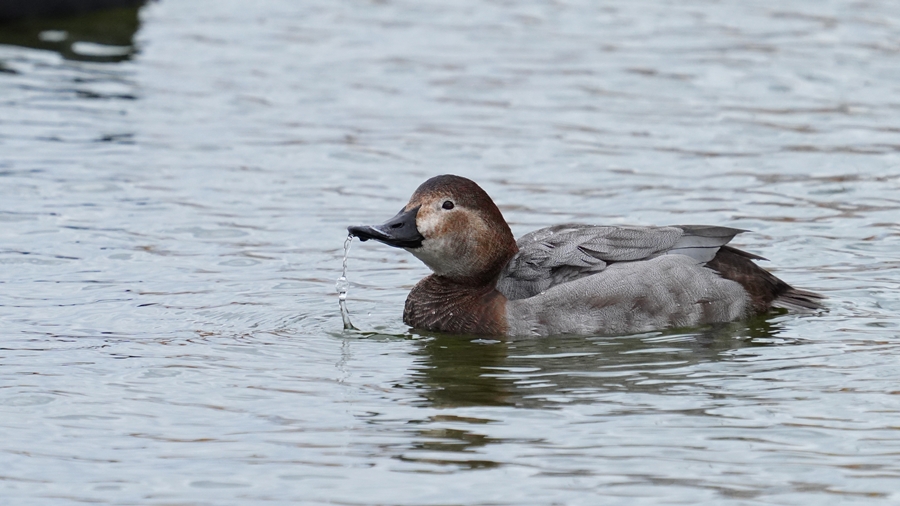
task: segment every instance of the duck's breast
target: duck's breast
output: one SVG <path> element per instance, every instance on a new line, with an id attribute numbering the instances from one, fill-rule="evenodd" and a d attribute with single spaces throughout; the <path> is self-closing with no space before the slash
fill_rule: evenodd
<path id="1" fill-rule="evenodd" d="M 603 334 L 626 334 L 670 327 L 692 326 L 709 323 L 730 321 L 748 315 L 751 306 L 749 296 L 740 284 L 723 278 L 694 259 L 685 255 L 664 255 L 644 261 L 613 263 L 601 272 L 552 287 L 534 296 L 507 302 L 506 311 L 510 335 Z"/>

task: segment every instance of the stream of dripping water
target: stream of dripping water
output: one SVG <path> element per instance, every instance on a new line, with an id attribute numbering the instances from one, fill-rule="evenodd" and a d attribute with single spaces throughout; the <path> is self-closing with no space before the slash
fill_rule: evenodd
<path id="1" fill-rule="evenodd" d="M 349 286 L 349 283 L 346 277 L 347 265 L 348 257 L 353 236 L 349 234 L 344 243 L 344 253 L 342 267 L 342 273 L 336 282 L 335 288 L 338 293 L 339 305 L 343 323 L 343 330 L 358 330 L 351 322 L 346 305 L 346 298 Z"/>

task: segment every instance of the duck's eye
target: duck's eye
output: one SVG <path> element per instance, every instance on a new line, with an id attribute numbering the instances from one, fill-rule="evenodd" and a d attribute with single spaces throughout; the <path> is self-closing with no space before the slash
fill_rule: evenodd
<path id="1" fill-rule="evenodd" d="M 444 201 L 442 205 L 442 208 L 446 210 L 449 210 L 454 208 L 454 204 L 452 201 L 446 200 L 448 201 Z"/>

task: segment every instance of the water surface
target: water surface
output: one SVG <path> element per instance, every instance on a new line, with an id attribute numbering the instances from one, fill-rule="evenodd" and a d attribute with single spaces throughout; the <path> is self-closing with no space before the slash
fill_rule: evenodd
<path id="1" fill-rule="evenodd" d="M 83 21 L 0 28 L 0 433 L 0 494 L 14 504 L 378 504 L 393 505 L 698 504 L 886 504 L 900 501 L 900 289 L 900 99 L 900 7 L 890 2 L 483 2 L 283 2 L 155 2 L 113 23 L 116 39 L 100 38 Z M 428 270 L 406 252 L 355 242 L 348 262 L 349 310 L 359 332 L 343 331 L 334 281 L 340 276 L 346 226 L 392 217 L 419 183 L 440 172 L 475 178 L 497 202 L 518 237 L 538 227 L 568 221 L 604 224 L 713 224 L 749 229 L 735 244 L 772 260 L 763 264 L 796 286 L 826 293 L 830 311 L 819 315 L 774 314 L 728 325 L 629 336 L 499 340 L 420 333 L 401 323 L 405 294 Z"/>

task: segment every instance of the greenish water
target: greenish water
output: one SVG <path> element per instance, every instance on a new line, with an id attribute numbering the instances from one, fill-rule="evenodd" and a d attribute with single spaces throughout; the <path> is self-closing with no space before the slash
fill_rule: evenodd
<path id="1" fill-rule="evenodd" d="M 162 2 L 129 13 L 0 28 L 0 480 L 0 495 L 12 504 L 342 504 L 426 505 L 667 504 L 892 504 L 900 500 L 900 367 L 900 119 L 900 8 L 889 2 L 657 2 L 621 3 L 223 2 Z M 346 226 L 393 217 L 419 183 L 440 172 L 475 178 L 497 202 L 517 236 L 553 223 L 712 224 L 749 229 L 735 244 L 772 260 L 764 265 L 792 284 L 828 295 L 828 313 L 817 315 L 774 314 L 728 325 L 633 336 L 499 341 L 413 332 L 400 321 L 405 294 L 428 270 L 405 252 L 371 243 L 353 244 L 347 267 L 349 312 L 357 331 L 344 331 L 334 283 L 341 274 Z"/>

